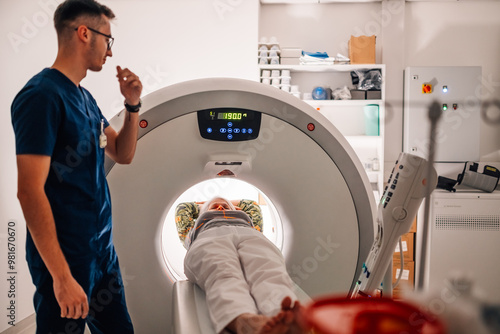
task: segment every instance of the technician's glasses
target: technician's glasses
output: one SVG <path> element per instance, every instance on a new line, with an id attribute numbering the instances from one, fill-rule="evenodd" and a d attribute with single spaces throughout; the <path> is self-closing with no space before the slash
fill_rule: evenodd
<path id="1" fill-rule="evenodd" d="M 110 35 L 105 34 L 95 29 L 91 28 L 87 26 L 87 30 L 88 29 L 93 32 L 99 34 L 108 38 L 109 39 L 108 41 L 107 50 L 111 50 L 112 46 L 114 42 L 114 38 Z M 75 30 L 76 31 L 78 30 L 78 26 Z"/>

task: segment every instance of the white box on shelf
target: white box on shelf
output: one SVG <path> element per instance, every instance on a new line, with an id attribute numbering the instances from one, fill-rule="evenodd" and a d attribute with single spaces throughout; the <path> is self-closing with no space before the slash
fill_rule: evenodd
<path id="1" fill-rule="evenodd" d="M 281 57 L 281 64 L 284 65 L 300 65 L 300 58 L 286 57 Z"/>
<path id="2" fill-rule="evenodd" d="M 300 58 L 302 55 L 302 49 L 298 48 L 291 48 L 284 47 L 281 51 L 281 56 L 287 58 Z"/>

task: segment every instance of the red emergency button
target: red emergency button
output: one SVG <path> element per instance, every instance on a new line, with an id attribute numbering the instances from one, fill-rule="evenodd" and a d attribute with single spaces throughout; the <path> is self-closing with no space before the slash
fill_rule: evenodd
<path id="1" fill-rule="evenodd" d="M 147 120 L 142 120 L 139 122 L 139 126 L 142 128 L 146 128 L 148 125 L 148 124 Z"/>
<path id="2" fill-rule="evenodd" d="M 307 129 L 310 131 L 314 131 L 315 129 L 315 125 L 313 123 L 309 123 L 307 126 Z"/>
<path id="3" fill-rule="evenodd" d="M 432 85 L 430 84 L 423 84 L 422 87 L 422 93 L 424 94 L 428 94 L 432 93 Z"/>

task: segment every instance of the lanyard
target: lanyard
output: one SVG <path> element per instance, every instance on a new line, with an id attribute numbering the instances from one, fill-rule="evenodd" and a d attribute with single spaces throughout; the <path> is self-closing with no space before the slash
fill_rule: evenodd
<path id="1" fill-rule="evenodd" d="M 107 137 L 104 132 L 104 121 L 105 120 L 101 119 L 101 129 L 99 139 L 99 146 L 104 149 L 107 145 Z"/>

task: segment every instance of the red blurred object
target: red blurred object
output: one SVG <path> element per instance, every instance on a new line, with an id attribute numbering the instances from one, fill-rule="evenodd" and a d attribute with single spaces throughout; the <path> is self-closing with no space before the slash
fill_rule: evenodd
<path id="1" fill-rule="evenodd" d="M 403 302 L 385 298 L 367 298 L 351 299 L 329 297 L 315 301 L 303 309 L 303 322 L 306 330 L 314 330 L 314 334 L 399 334 L 403 333 L 410 334 L 447 334 L 441 322 L 435 316 L 425 313 L 414 306 Z"/>
<path id="2" fill-rule="evenodd" d="M 307 125 L 307 129 L 310 131 L 314 131 L 315 127 L 316 126 L 312 123 L 310 123 Z"/>

